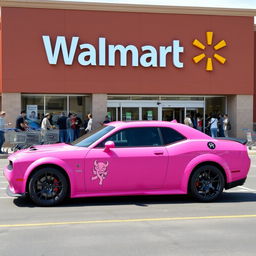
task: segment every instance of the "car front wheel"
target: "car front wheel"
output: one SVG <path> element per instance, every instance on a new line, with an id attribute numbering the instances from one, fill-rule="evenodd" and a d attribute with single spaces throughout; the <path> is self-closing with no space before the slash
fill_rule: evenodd
<path id="1" fill-rule="evenodd" d="M 206 165 L 200 167 L 194 171 L 191 177 L 189 187 L 190 192 L 193 197 L 199 201 L 208 202 L 216 200 L 222 193 L 224 186 L 224 177 L 222 173 L 217 167 L 210 165 Z"/>
<path id="2" fill-rule="evenodd" d="M 40 206 L 53 206 L 58 204 L 63 201 L 67 194 L 68 189 L 68 185 L 66 177 L 62 173 L 62 172 L 54 168 L 47 167 L 38 170 L 33 174 L 29 182 L 29 194 L 32 201 L 36 204 Z"/>

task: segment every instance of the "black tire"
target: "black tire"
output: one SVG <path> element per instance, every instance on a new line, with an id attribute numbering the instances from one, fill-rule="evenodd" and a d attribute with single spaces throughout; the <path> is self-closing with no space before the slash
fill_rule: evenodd
<path id="1" fill-rule="evenodd" d="M 48 167 L 37 170 L 34 174 L 33 174 L 29 182 L 29 195 L 32 201 L 36 204 L 40 206 L 53 206 L 58 204 L 62 202 L 65 198 L 67 194 L 68 189 L 68 185 L 66 177 L 62 173 L 62 172 L 57 169 Z"/>
<path id="2" fill-rule="evenodd" d="M 217 167 L 210 165 L 204 165 L 195 170 L 192 174 L 189 185 L 189 191 L 192 196 L 197 200 L 204 202 L 208 202 L 216 200 L 222 193 L 223 191 L 225 180 L 224 182 L 224 177 L 222 173 Z"/>

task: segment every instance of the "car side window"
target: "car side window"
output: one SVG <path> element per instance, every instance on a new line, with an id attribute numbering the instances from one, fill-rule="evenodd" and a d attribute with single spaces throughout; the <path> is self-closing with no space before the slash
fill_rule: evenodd
<path id="1" fill-rule="evenodd" d="M 162 145 L 158 129 L 157 127 L 139 127 L 137 128 L 129 128 L 119 131 L 116 133 L 112 135 L 99 144 L 97 147 L 104 147 L 105 143 L 108 141 L 112 141 L 114 142 L 116 147 L 143 147 L 156 146 L 160 146 Z"/>
<path id="2" fill-rule="evenodd" d="M 180 141 L 185 139 L 187 138 L 183 136 L 183 135 L 171 128 L 166 127 L 162 127 L 160 128 L 163 139 L 164 145 L 166 145 Z"/>

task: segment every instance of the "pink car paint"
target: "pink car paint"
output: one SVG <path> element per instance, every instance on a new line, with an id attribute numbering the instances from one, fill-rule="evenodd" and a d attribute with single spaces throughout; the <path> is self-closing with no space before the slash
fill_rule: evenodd
<path id="1" fill-rule="evenodd" d="M 203 133 L 187 126 L 178 123 L 155 121 L 138 121 L 134 122 L 114 122 L 107 124 L 115 128 L 87 147 L 81 147 L 64 144 L 60 144 L 35 146 L 35 150 L 27 149 L 18 151 L 9 156 L 10 165 L 5 167 L 4 173 L 9 183 L 9 187 L 12 193 L 17 194 L 23 194 L 28 192 L 28 183 L 30 178 L 37 170 L 43 166 L 54 166 L 62 169 L 66 174 L 70 188 L 70 198 L 85 197 L 124 195 L 149 195 L 172 194 L 187 194 L 189 182 L 192 173 L 198 165 L 206 163 L 211 163 L 220 167 L 224 173 L 225 183 L 227 188 L 235 182 L 246 178 L 250 167 L 250 160 L 248 155 L 246 146 L 240 143 L 234 141 L 214 139 Z M 167 145 L 148 147 L 111 147 L 107 150 L 95 146 L 118 131 L 127 128 L 134 128 L 136 127 L 168 127 L 181 133 L 186 139 Z M 217 147 L 210 149 L 208 145 L 209 141 Z"/>

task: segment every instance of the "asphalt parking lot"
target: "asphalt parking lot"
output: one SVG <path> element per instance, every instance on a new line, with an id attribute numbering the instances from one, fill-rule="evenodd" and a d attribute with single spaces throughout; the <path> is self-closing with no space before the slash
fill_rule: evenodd
<path id="1" fill-rule="evenodd" d="M 124 197 L 77 199 L 69 200 L 60 206 L 51 208 L 43 208 L 34 206 L 29 200 L 9 198 L 5 193 L 6 182 L 1 171 L 0 178 L 0 256 L 14 256 L 27 255 L 39 256 L 48 255 L 155 255 L 255 255 L 256 247 L 256 154 L 251 155 L 252 163 L 250 172 L 246 183 L 242 186 L 226 191 L 218 201 L 213 203 L 197 203 L 187 196 Z M 2 159 L 0 163 L 0 169 L 8 162 Z"/>

